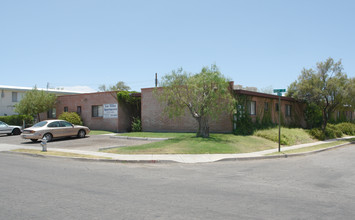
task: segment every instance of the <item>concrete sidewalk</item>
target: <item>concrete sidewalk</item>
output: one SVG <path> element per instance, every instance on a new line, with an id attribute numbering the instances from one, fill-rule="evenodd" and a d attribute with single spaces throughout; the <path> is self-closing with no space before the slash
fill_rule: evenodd
<path id="1" fill-rule="evenodd" d="M 142 162 L 146 163 L 165 162 L 193 163 L 203 163 L 220 161 L 231 160 L 242 160 L 253 159 L 270 158 L 274 158 L 271 156 L 264 156 L 273 153 L 279 150 L 277 149 L 273 149 L 256 152 L 239 154 L 172 154 L 138 155 L 127 155 L 90 151 L 76 150 L 66 149 L 52 148 L 48 148 L 48 151 L 55 151 L 72 153 L 112 158 L 111 160 L 99 159 L 100 160 L 110 161 L 125 162 Z M 302 148 L 346 139 L 354 138 L 355 136 L 348 137 L 335 139 L 304 144 L 285 147 L 281 147 L 281 151 L 284 151 Z M 17 149 L 30 149 L 41 150 L 42 148 L 40 144 L 37 146 L 9 145 L 11 144 L 0 144 L 0 151 L 9 151 Z"/>

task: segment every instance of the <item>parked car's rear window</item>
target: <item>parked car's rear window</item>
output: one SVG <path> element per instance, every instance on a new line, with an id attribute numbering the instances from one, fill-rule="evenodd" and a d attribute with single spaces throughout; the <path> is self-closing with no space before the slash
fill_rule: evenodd
<path id="1" fill-rule="evenodd" d="M 45 121 L 41 121 L 43 122 L 39 122 L 32 126 L 35 127 L 42 127 L 48 123 Z"/>

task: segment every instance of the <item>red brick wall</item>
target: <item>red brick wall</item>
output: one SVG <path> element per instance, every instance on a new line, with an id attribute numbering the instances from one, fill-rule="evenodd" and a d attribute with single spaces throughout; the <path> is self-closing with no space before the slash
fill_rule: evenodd
<path id="1" fill-rule="evenodd" d="M 285 123 L 287 125 L 295 125 L 303 127 L 306 127 L 306 123 L 304 119 L 304 113 L 305 104 L 301 103 L 301 102 L 285 100 L 281 100 L 281 121 Z M 256 115 L 250 115 L 254 123 L 257 119 L 260 120 L 263 118 L 264 114 L 264 110 L 265 102 L 269 102 L 269 111 L 271 111 L 271 118 L 273 123 L 277 124 L 279 120 L 279 113 L 276 109 L 276 103 L 278 103 L 278 99 L 276 98 L 268 98 L 252 96 L 249 100 L 257 102 L 256 103 Z M 291 105 L 291 118 L 290 116 L 286 116 L 285 111 L 286 113 L 286 105 Z"/>
<path id="2" fill-rule="evenodd" d="M 142 129 L 143 131 L 182 132 L 196 132 L 198 127 L 198 123 L 191 115 L 187 110 L 184 115 L 177 118 L 172 119 L 167 116 L 163 113 L 164 108 L 156 98 L 153 93 L 154 88 L 146 88 L 141 90 L 142 100 L 141 102 L 142 106 L 141 110 L 142 124 Z M 220 116 L 218 120 L 211 120 L 209 124 L 211 132 L 232 132 L 232 120 L 230 114 L 224 114 Z"/>
<path id="3" fill-rule="evenodd" d="M 115 98 L 115 92 L 101 92 L 99 93 L 92 93 L 73 95 L 59 96 L 57 99 L 56 109 L 56 113 L 57 117 L 64 112 L 64 107 L 68 107 L 69 112 L 77 112 L 77 106 L 81 106 L 81 117 L 85 126 L 87 126 L 93 130 L 103 130 L 119 132 L 124 132 L 130 129 L 130 118 L 129 113 L 124 106 L 118 104 L 118 118 L 110 118 L 96 117 L 92 117 L 92 106 L 94 105 L 113 104 L 118 102 Z"/>

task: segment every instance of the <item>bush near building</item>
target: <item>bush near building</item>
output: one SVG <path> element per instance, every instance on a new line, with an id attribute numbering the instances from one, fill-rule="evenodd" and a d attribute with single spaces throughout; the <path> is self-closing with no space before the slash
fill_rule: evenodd
<path id="1" fill-rule="evenodd" d="M 83 125 L 83 123 L 80 116 L 75 112 L 64 112 L 60 115 L 59 115 L 58 119 L 65 120 L 73 124 L 78 125 Z"/>
<path id="2" fill-rule="evenodd" d="M 336 125 L 332 124 L 328 124 L 324 132 L 323 131 L 321 128 L 316 128 L 309 130 L 310 135 L 319 140 L 321 140 L 332 139 L 341 137 L 344 135 L 340 127 L 343 127 L 338 125 L 340 125 L 340 124 Z M 340 123 L 342 124 L 344 123 Z"/>
<path id="3" fill-rule="evenodd" d="M 355 124 L 349 122 L 346 122 L 338 124 L 335 126 L 340 130 L 341 130 L 343 134 L 348 135 L 355 135 Z"/>

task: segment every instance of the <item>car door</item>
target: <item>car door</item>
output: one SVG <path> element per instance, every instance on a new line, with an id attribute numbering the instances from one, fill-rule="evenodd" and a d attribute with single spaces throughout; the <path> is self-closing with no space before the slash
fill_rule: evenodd
<path id="1" fill-rule="evenodd" d="M 59 122 L 60 121 L 55 121 L 53 122 L 52 122 L 47 125 L 48 131 L 49 132 L 54 136 L 52 137 L 60 137 L 64 136 L 63 126 L 62 128 Z"/>
<path id="2" fill-rule="evenodd" d="M 63 132 L 64 136 L 73 136 L 77 135 L 77 133 L 74 128 L 74 126 L 70 123 L 66 121 L 60 121 L 60 123 L 63 128 Z"/>

